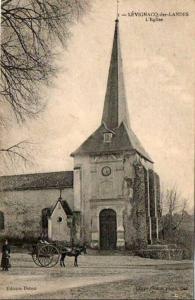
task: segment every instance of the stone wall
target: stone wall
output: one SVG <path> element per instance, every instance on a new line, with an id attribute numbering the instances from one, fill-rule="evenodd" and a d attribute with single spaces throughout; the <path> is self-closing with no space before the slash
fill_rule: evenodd
<path id="1" fill-rule="evenodd" d="M 157 215 L 159 219 L 162 215 L 162 212 L 160 200 L 160 179 L 158 174 L 156 173 L 154 173 L 155 179 L 156 194 L 156 198 L 157 214 Z"/>
<path id="2" fill-rule="evenodd" d="M 74 178 L 78 181 L 80 177 L 80 191 L 74 194 L 76 198 L 80 193 L 81 197 L 79 202 L 75 199 L 77 203 L 77 209 L 80 209 L 81 214 L 80 218 L 81 222 L 81 241 L 94 247 L 99 247 L 99 214 L 102 209 L 113 209 L 117 215 L 117 228 L 118 236 L 117 244 L 119 247 L 124 246 L 123 212 L 125 207 L 124 203 L 123 186 L 124 171 L 123 166 L 123 159 L 122 155 L 118 155 L 86 155 L 76 156 L 74 159 Z M 110 176 L 102 176 L 102 168 L 106 166 L 110 167 L 111 171 Z"/>
<path id="3" fill-rule="evenodd" d="M 154 171 L 150 169 L 149 172 L 149 188 L 150 206 L 150 214 L 151 218 L 152 232 L 152 240 L 155 240 L 157 237 L 157 233 L 156 235 L 157 229 L 156 211 L 156 199 L 155 182 L 155 178 Z"/>
<path id="4" fill-rule="evenodd" d="M 74 171 L 74 179 L 78 184 L 79 178 L 80 180 L 80 191 L 73 196 L 75 196 L 74 202 L 75 200 L 76 205 L 75 207 L 77 211 L 80 211 L 80 237 L 81 241 L 87 244 L 89 244 L 91 239 L 91 213 L 90 209 L 91 187 L 91 174 L 90 161 L 90 157 L 86 155 L 80 156 L 78 156 L 74 157 L 74 170 L 75 170 L 79 170 L 79 176 L 76 175 L 78 175 L 77 171 L 76 172 Z M 80 195 L 80 200 L 78 201 L 77 197 L 79 192 Z"/>
<path id="5" fill-rule="evenodd" d="M 42 209 L 53 206 L 59 197 L 59 190 L 55 189 L 49 189 L 45 190 L 37 190 L 15 191 L 8 191 L 0 193 L 0 209 L 4 214 L 5 225 L 5 229 L 0 231 L 0 236 L 6 236 L 16 238 L 26 238 L 37 237 L 41 234 L 42 220 Z M 62 198 L 67 201 L 71 209 L 73 208 L 73 189 L 67 188 L 62 191 Z"/>
<path id="6" fill-rule="evenodd" d="M 155 197 L 159 194 L 160 188 L 155 188 L 153 167 L 152 163 L 147 162 L 134 153 L 122 155 L 110 155 L 78 156 L 74 158 L 75 176 L 75 180 L 80 180 L 79 187 L 80 187 L 75 195 L 77 203 L 77 207 L 80 211 L 80 227 L 76 232 L 77 239 L 79 229 L 81 233 L 80 237 L 82 241 L 93 247 L 98 248 L 100 236 L 99 229 L 99 214 L 102 209 L 113 209 L 117 215 L 117 246 L 122 246 L 125 239 L 125 247 L 131 249 L 142 248 L 146 247 L 147 243 L 151 242 L 152 230 L 149 229 L 153 226 L 153 231 L 156 232 Z M 112 171 L 108 177 L 102 175 L 101 171 L 104 166 L 109 166 Z M 156 182 L 159 182 L 159 178 L 156 174 Z M 149 201 L 151 196 L 151 208 Z"/>
<path id="7" fill-rule="evenodd" d="M 147 244 L 147 233 L 146 214 L 145 193 L 146 195 L 145 183 L 144 168 L 141 163 L 137 163 L 134 165 L 135 175 L 133 186 L 133 197 L 130 201 L 131 207 L 131 212 L 129 216 L 124 211 L 125 235 L 126 243 L 126 247 L 132 249 L 132 250 L 136 249 L 145 248 Z"/>
<path id="8" fill-rule="evenodd" d="M 149 172 L 149 186 L 150 206 L 150 211 L 152 227 L 152 237 L 153 243 L 154 241 L 159 239 L 159 233 L 160 229 L 159 227 L 161 215 L 161 211 L 160 194 L 160 179 L 157 173 L 150 169 Z"/>
<path id="9" fill-rule="evenodd" d="M 151 244 L 152 240 L 151 233 L 151 222 L 150 209 L 150 205 L 149 188 L 149 180 L 148 171 L 145 167 L 144 169 L 144 174 L 145 190 L 145 203 L 146 217 L 147 233 L 147 239 L 149 244 Z"/>
<path id="10" fill-rule="evenodd" d="M 75 244 L 79 244 L 81 241 L 81 213 L 79 211 L 75 211 L 73 212 L 72 225 L 72 242 Z"/>

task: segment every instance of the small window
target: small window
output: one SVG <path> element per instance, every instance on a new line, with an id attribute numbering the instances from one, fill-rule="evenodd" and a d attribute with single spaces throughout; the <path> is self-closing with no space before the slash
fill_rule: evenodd
<path id="1" fill-rule="evenodd" d="M 58 223 L 60 223 L 64 220 L 63 219 L 60 215 L 57 220 Z"/>
<path id="2" fill-rule="evenodd" d="M 4 214 L 1 210 L 0 213 L 0 230 L 4 230 L 5 229 L 4 222 Z"/>
<path id="3" fill-rule="evenodd" d="M 106 143 L 110 143 L 112 139 L 112 133 L 110 132 L 106 132 L 108 133 L 104 133 L 104 142 Z"/>

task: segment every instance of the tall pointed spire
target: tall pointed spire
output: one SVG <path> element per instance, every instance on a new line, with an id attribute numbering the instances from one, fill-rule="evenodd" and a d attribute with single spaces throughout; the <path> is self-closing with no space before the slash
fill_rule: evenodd
<path id="1" fill-rule="evenodd" d="M 152 162 L 150 157 L 143 147 L 139 140 L 135 134 L 132 130 L 130 126 L 128 111 L 126 100 L 121 54 L 120 50 L 119 31 L 118 26 L 119 22 L 118 17 L 115 21 L 115 28 L 113 44 L 110 64 L 108 78 L 107 83 L 107 87 L 104 104 L 103 114 L 102 118 L 102 122 L 98 129 L 84 141 L 80 147 L 70 155 L 74 156 L 82 154 L 107 153 L 119 152 L 120 153 L 124 151 L 135 151 L 147 160 Z M 105 136 L 105 129 L 113 132 L 112 138 L 109 142 L 105 142 L 104 138 Z"/>
<path id="2" fill-rule="evenodd" d="M 122 121 L 126 124 L 127 128 L 130 128 L 129 116 L 126 101 L 125 88 L 124 84 L 123 71 L 121 53 L 120 49 L 119 30 L 119 22 L 118 17 L 115 21 L 115 28 L 113 44 L 110 64 L 108 77 L 107 84 L 107 88 L 105 98 L 103 114 L 102 119 L 102 123 L 104 123 L 108 129 L 113 129 L 118 128 Z"/>

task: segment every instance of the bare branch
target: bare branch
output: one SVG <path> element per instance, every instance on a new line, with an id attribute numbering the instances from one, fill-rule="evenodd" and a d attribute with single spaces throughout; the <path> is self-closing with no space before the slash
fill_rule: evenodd
<path id="1" fill-rule="evenodd" d="M 183 204 L 182 202 L 183 207 L 182 208 L 180 217 L 177 223 L 174 225 L 173 230 L 177 230 L 175 229 L 179 228 L 183 221 L 186 210 L 187 205 L 188 203 L 187 199 L 183 199 Z"/>
<path id="2" fill-rule="evenodd" d="M 1 3 L 1 8 L 3 8 L 11 2 L 13 0 L 2 0 Z"/>
<path id="3" fill-rule="evenodd" d="M 166 189 L 166 191 L 163 191 L 161 194 L 163 205 L 166 210 L 162 219 L 163 233 L 168 239 L 172 239 L 181 226 L 185 216 L 187 204 L 187 200 L 182 198 L 176 187 L 174 185 L 174 187 Z"/>
<path id="4" fill-rule="evenodd" d="M 8 158 L 13 164 L 14 160 L 19 158 L 22 163 L 26 166 L 28 164 L 33 164 L 33 161 L 31 156 L 29 152 L 29 145 L 32 145 L 33 143 L 27 140 L 24 140 L 17 143 L 6 148 L 1 148 L 0 151 L 1 153 L 5 153 L 7 159 Z"/>
<path id="5" fill-rule="evenodd" d="M 0 101 L 1 109 L 11 111 L 17 122 L 22 122 L 29 118 L 35 118 L 45 107 L 45 102 L 41 96 L 39 91 L 43 85 L 47 85 L 51 83 L 51 79 L 56 73 L 56 68 L 53 62 L 55 55 L 54 51 L 56 43 L 61 43 L 62 47 L 66 46 L 67 40 L 70 36 L 70 29 L 71 25 L 78 21 L 87 10 L 89 6 L 89 0 L 1 0 L 1 72 L 0 93 L 1 97 Z M 22 141 L 11 146 L 0 149 L 0 153 L 12 162 L 16 159 L 20 159 L 24 164 L 28 163 L 30 159 L 26 152 L 28 141 Z M 0 125 L 6 128 L 6 120 L 0 111 Z"/>
<path id="6" fill-rule="evenodd" d="M 81 17 L 88 7 L 88 0 L 4 0 L 2 1 L 1 12 L 2 16 L 1 21 L 2 32 L 1 49 L 1 102 L 6 102 L 13 111 L 16 117 L 17 121 L 23 121 L 27 118 L 34 117 L 43 109 L 44 105 L 39 93 L 40 87 L 44 84 L 48 84 L 57 71 L 53 64 L 53 60 L 55 53 L 53 52 L 54 46 L 58 41 L 64 46 L 66 46 L 66 42 L 70 35 L 70 26 Z"/>

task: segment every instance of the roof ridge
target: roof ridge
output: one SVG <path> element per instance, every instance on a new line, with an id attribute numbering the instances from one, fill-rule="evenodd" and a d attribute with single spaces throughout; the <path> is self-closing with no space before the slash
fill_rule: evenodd
<path id="1" fill-rule="evenodd" d="M 8 176 L 0 176 L 0 191 L 10 190 L 33 189 L 44 189 L 51 188 L 58 189 L 62 187 L 73 187 L 73 171 L 59 171 L 61 172 L 39 173 L 27 174 Z"/>
<path id="2" fill-rule="evenodd" d="M 32 173 L 19 174 L 9 175 L 4 175 L 0 176 L 0 178 L 10 177 L 14 178 L 12 177 L 23 176 L 38 175 L 52 174 L 57 173 L 73 172 L 73 170 L 66 170 L 64 171 L 58 171 L 46 172 L 42 172 L 38 173 L 40 172 Z"/>

